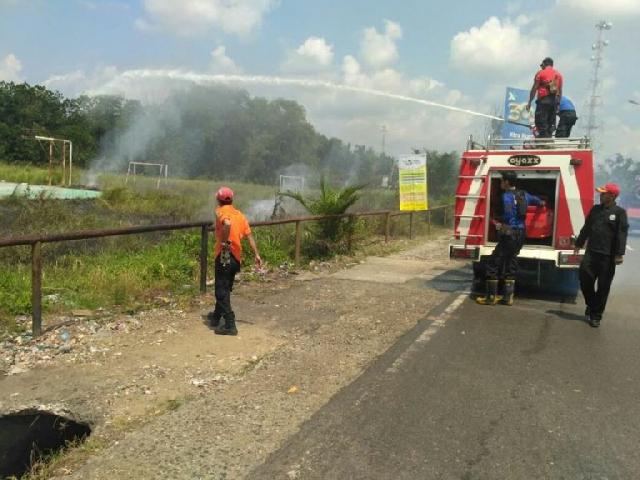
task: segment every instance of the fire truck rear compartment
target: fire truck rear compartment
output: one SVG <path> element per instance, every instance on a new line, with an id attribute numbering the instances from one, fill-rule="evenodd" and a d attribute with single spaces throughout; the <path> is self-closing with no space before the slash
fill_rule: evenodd
<path id="1" fill-rule="evenodd" d="M 531 245 L 553 247 L 553 232 L 555 224 L 555 219 L 558 176 L 556 172 L 536 172 L 519 173 L 517 188 L 523 190 L 544 200 L 546 204 L 546 208 L 529 207 L 527 218 L 527 235 L 525 239 L 525 245 Z M 501 200 L 500 175 L 491 177 L 490 190 L 490 205 L 489 218 L 496 218 L 499 210 L 499 204 Z M 494 224 L 489 221 L 488 230 L 488 242 L 497 242 L 497 233 Z"/>

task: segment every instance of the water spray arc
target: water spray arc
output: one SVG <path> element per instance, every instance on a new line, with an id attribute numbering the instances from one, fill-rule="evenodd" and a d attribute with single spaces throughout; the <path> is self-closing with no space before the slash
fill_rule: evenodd
<path id="1" fill-rule="evenodd" d="M 217 74 L 210 75 L 176 70 L 148 70 L 132 70 L 124 72 L 119 78 L 126 80 L 140 80 L 156 78 L 190 82 L 201 85 L 212 84 L 226 84 L 230 85 L 247 84 L 279 86 L 294 86 L 314 88 L 322 88 L 353 93 L 359 93 L 413 103 L 496 120 L 505 121 L 501 117 L 443 104 L 409 96 L 387 92 L 379 90 L 329 82 L 321 80 L 293 78 L 270 76 L 231 75 Z"/>

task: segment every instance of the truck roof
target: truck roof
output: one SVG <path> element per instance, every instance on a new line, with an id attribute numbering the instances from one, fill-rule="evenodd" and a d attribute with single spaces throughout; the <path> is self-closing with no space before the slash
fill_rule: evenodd
<path id="1" fill-rule="evenodd" d="M 591 150 L 591 141 L 589 137 L 555 138 L 546 138 L 542 139 L 528 138 L 504 138 L 488 136 L 486 141 L 486 145 L 481 144 L 470 135 L 467 144 L 467 151 L 494 151 L 517 150 L 529 151 L 534 150 L 572 151 L 579 150 Z"/>

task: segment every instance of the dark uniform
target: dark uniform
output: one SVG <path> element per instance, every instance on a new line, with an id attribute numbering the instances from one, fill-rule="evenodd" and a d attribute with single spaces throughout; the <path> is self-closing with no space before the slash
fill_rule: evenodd
<path id="1" fill-rule="evenodd" d="M 517 257 L 524 243 L 525 237 L 525 212 L 528 205 L 539 205 L 543 202 L 539 198 L 524 191 L 513 188 L 502 192 L 499 210 L 499 217 L 498 242 L 491 255 L 486 262 L 487 292 L 486 296 L 475 300 L 479 303 L 485 305 L 494 305 L 500 301 L 508 305 L 512 305 L 515 286 L 515 279 L 518 267 Z M 497 297 L 498 283 L 500 279 L 504 279 L 504 297 Z M 503 174 L 503 178 L 513 183 L 515 179 L 515 172 L 510 175 Z"/>
<path id="2" fill-rule="evenodd" d="M 600 204 L 593 206 L 575 243 L 577 248 L 582 248 L 587 243 L 585 255 L 580 266 L 580 284 L 587 308 L 585 312 L 593 326 L 599 325 L 606 305 L 612 281 L 614 277 L 616 268 L 615 257 L 625 255 L 627 235 L 629 228 L 626 211 L 622 208 L 615 204 L 608 208 Z M 595 289 L 596 280 L 598 285 Z"/>

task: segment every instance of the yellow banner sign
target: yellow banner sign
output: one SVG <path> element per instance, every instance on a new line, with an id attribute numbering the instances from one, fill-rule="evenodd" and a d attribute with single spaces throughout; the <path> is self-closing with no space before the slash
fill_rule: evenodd
<path id="1" fill-rule="evenodd" d="M 400 210 L 405 211 L 419 211 L 428 209 L 427 174 L 426 155 L 403 155 L 399 157 L 398 165 L 399 169 L 399 186 Z"/>

